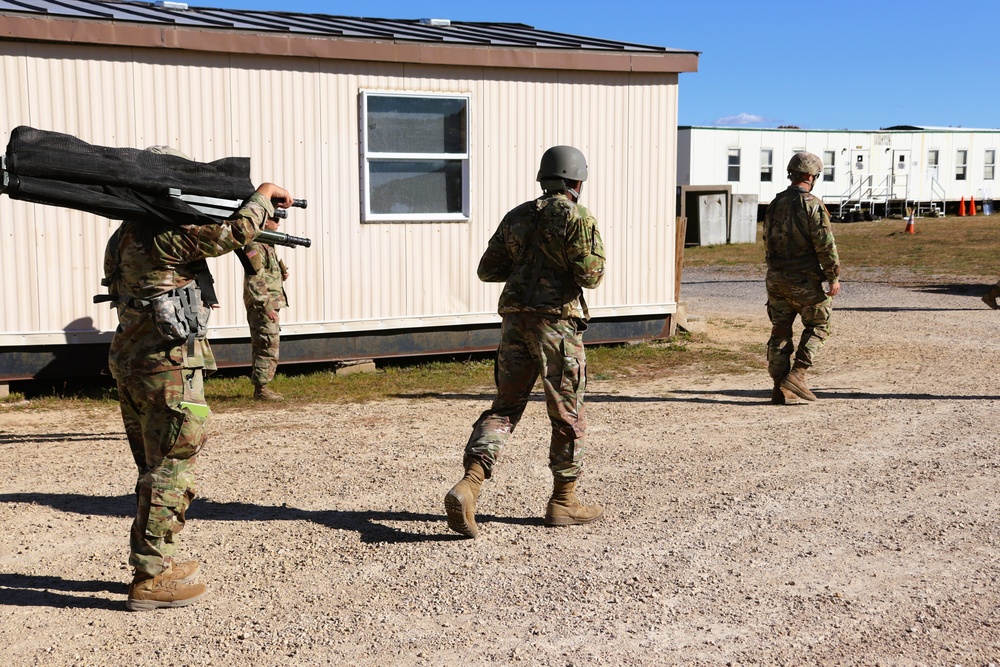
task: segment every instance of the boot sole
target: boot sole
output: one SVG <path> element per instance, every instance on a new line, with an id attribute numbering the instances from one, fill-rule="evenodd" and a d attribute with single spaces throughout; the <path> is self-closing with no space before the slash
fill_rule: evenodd
<path id="1" fill-rule="evenodd" d="M 466 518 L 466 508 L 461 498 L 449 492 L 444 498 L 448 527 L 455 532 L 470 538 L 475 538 L 478 534 L 478 530 L 475 523 L 470 523 Z"/>
<path id="2" fill-rule="evenodd" d="M 817 397 L 810 392 L 802 390 L 790 383 L 782 382 L 781 387 L 793 393 L 804 400 L 811 401 L 817 401 Z"/>
<path id="3" fill-rule="evenodd" d="M 603 511 L 599 514 L 591 518 L 583 520 L 564 516 L 552 517 L 546 516 L 544 519 L 544 524 L 549 527 L 555 527 L 577 525 L 583 525 L 595 522 L 603 517 Z"/>
<path id="4" fill-rule="evenodd" d="M 186 606 L 194 603 L 209 595 L 207 590 L 200 595 L 182 600 L 166 601 L 154 600 L 126 599 L 126 609 L 130 611 L 149 611 L 164 608 L 174 608 Z"/>

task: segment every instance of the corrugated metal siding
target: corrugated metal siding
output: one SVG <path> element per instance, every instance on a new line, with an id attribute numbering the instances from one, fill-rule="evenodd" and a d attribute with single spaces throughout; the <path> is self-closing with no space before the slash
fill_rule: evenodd
<path id="1" fill-rule="evenodd" d="M 179 53 L 156 50 L 31 45 L 3 48 L 1 84 L 7 93 L 0 107 L 5 128 L 22 124 L 69 133 L 96 144 L 144 147 L 167 143 L 204 162 L 230 155 L 251 156 L 253 181 L 270 180 L 309 200 L 309 209 L 293 209 L 281 229 L 314 240 L 312 249 L 278 249 L 290 268 L 290 308 L 283 317 L 283 334 L 358 331 L 492 321 L 500 286 L 480 284 L 475 274 L 479 256 L 505 211 L 538 193 L 534 170 L 544 148 L 565 142 L 582 148 L 592 169 L 581 201 L 596 213 L 608 250 L 609 272 L 604 286 L 587 294 L 594 316 L 673 312 L 676 118 L 676 75 L 527 71 Z M 359 90 L 466 92 L 471 96 L 471 221 L 440 223 L 360 223 Z M 89 317 L 95 332 L 110 332 L 117 323 L 108 307 L 91 304 L 91 296 L 101 290 L 103 246 L 117 223 L 62 209 L 24 204 L 1 197 L 2 234 L 18 248 L 16 263 L 2 268 L 5 285 L 18 278 L 27 288 L 0 309 L 0 345 L 23 344 L 12 332 L 56 333 Z M 231 255 L 211 261 L 223 307 L 213 314 L 212 337 L 246 336 L 241 267 Z M 55 337 L 33 336 L 32 343 L 62 342 Z"/>

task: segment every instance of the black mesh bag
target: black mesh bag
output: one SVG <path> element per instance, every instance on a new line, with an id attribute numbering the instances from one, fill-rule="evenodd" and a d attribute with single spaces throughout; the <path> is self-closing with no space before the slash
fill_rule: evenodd
<path id="1" fill-rule="evenodd" d="M 219 221 L 200 212 L 178 199 L 167 195 L 172 188 L 185 195 L 194 195 L 225 199 L 244 200 L 256 190 L 249 179 L 250 158 L 225 158 L 209 163 L 203 163 L 175 156 L 131 148 L 115 148 L 92 145 L 70 135 L 20 126 L 12 130 L 7 147 L 4 192 L 14 199 L 81 210 L 111 218 L 191 224 L 208 224 Z"/>

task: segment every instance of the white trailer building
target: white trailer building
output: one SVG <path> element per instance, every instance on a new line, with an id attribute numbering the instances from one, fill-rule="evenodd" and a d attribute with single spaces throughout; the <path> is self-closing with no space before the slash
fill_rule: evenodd
<path id="1" fill-rule="evenodd" d="M 592 172 L 582 199 L 597 215 L 609 253 L 607 281 L 588 298 L 594 322 L 588 342 L 650 338 L 668 333 L 676 309 L 675 262 L 678 74 L 697 70 L 698 53 L 548 32 L 519 24 L 462 23 L 443 20 L 386 20 L 286 13 L 189 8 L 181 3 L 116 2 L 108 0 L 0 0 L 0 133 L 22 125 L 74 135 L 92 144 L 121 147 L 172 146 L 203 162 L 230 156 L 251 157 L 253 182 L 274 181 L 310 202 L 306 211 L 293 210 L 282 231 L 314 239 L 312 249 L 278 249 L 290 268 L 290 308 L 283 313 L 282 361 L 299 362 L 490 349 L 498 339 L 497 297 L 501 286 L 477 281 L 476 263 L 504 212 L 538 193 L 534 178 L 539 156 L 549 145 L 572 144 L 586 153 Z M 0 308 L 0 381 L 97 372 L 104 366 L 107 345 L 117 323 L 113 312 L 90 301 L 101 289 L 103 247 L 117 223 L 79 212 L 0 198 L 0 224 L 5 260 L 0 266 L 5 295 Z M 214 313 L 210 335 L 222 366 L 249 363 L 248 333 L 241 297 L 241 268 L 234 257 L 210 261 L 223 307 Z"/>
<path id="2" fill-rule="evenodd" d="M 997 157 L 1000 152 L 1000 130 L 939 127 L 895 126 L 873 131 L 779 129 L 683 126 L 678 129 L 678 185 L 687 190 L 727 189 L 733 194 L 756 196 L 762 208 L 788 186 L 785 169 L 790 156 L 803 149 L 823 158 L 825 172 L 813 191 L 825 201 L 833 216 L 902 214 L 909 206 L 920 215 L 936 211 L 956 212 L 962 199 L 990 202 L 997 176 Z"/>

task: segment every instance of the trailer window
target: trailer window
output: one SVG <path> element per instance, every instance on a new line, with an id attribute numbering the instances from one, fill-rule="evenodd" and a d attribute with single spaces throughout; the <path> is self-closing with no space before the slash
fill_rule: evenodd
<path id="1" fill-rule="evenodd" d="M 762 149 L 761 152 L 760 178 L 761 182 L 771 182 L 773 179 L 773 149 Z"/>
<path id="2" fill-rule="evenodd" d="M 728 151 L 728 181 L 732 182 L 736 182 L 740 180 L 740 148 L 730 148 Z"/>
<path id="3" fill-rule="evenodd" d="M 361 91 L 363 181 L 363 220 L 367 222 L 382 221 L 464 221 L 469 219 L 469 96 L 377 92 Z"/>
<path id="4" fill-rule="evenodd" d="M 967 150 L 958 150 L 956 156 L 956 180 L 962 181 L 966 180 L 967 168 Z"/>
<path id="5" fill-rule="evenodd" d="M 995 171 L 996 153 L 995 149 L 987 149 L 985 152 L 984 180 L 994 180 Z"/>
<path id="6" fill-rule="evenodd" d="M 823 181 L 827 182 L 831 182 L 835 180 L 835 165 L 836 155 L 835 151 L 830 150 L 828 151 L 824 151 L 823 158 Z"/>

